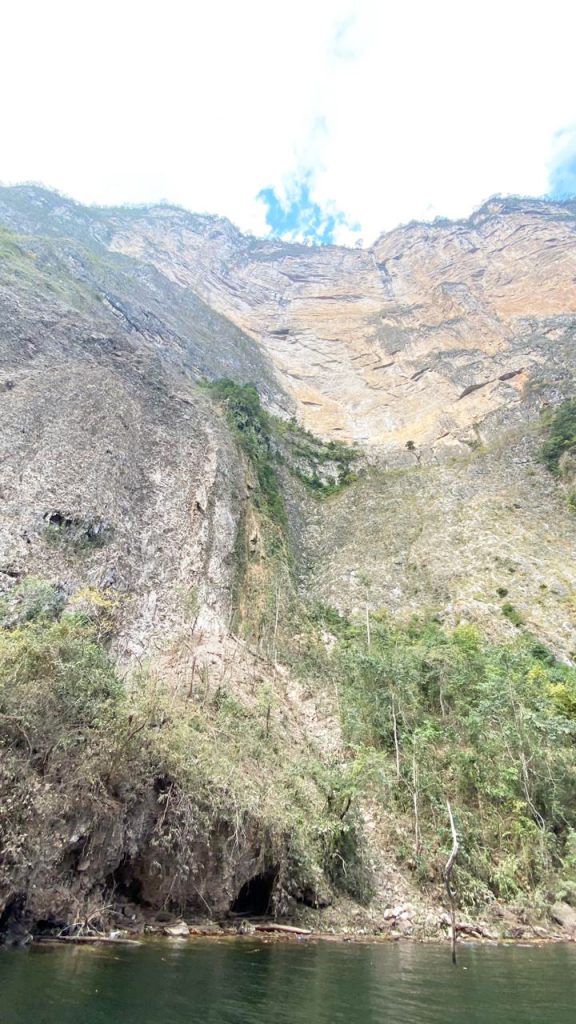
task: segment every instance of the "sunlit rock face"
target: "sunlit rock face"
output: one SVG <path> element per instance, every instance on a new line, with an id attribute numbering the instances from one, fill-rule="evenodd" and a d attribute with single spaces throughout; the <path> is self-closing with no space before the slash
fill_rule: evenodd
<path id="1" fill-rule="evenodd" d="M 257 340 L 273 363 L 280 387 L 295 399 L 300 419 L 310 429 L 322 435 L 361 443 L 372 448 L 404 445 L 408 440 L 426 446 L 457 445 L 482 437 L 495 413 L 514 417 L 531 385 L 554 381 L 560 365 L 573 364 L 572 331 L 576 314 L 576 208 L 573 204 L 493 198 L 467 221 L 407 225 L 382 236 L 371 249 L 315 248 L 245 238 L 227 222 L 167 208 L 108 214 L 106 244 L 113 250 L 153 264 L 177 286 L 195 291 L 205 302 Z"/>

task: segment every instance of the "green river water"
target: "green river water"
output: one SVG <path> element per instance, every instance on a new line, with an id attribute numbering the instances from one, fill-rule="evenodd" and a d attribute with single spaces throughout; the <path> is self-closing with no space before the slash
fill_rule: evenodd
<path id="1" fill-rule="evenodd" d="M 576 1024 L 576 946 L 521 947 L 461 946 L 457 968 L 451 965 L 448 947 L 405 943 L 380 945 L 316 943 L 266 945 L 249 940 L 210 942 L 199 940 L 180 944 L 164 942 L 134 947 L 36 947 L 30 950 L 0 952 L 0 1023 L 5 1024 L 194 1024 L 329 1024 L 342 1021 L 352 1024 L 518 1024 Z"/>

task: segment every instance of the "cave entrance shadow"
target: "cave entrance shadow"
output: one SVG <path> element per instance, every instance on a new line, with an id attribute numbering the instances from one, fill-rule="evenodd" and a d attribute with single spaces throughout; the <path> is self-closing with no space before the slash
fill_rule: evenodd
<path id="1" fill-rule="evenodd" d="M 142 883 L 136 876 L 129 857 L 124 857 L 116 869 L 107 876 L 106 883 L 109 891 L 117 897 L 123 897 L 132 901 L 137 904 L 144 905 L 146 904 L 142 897 Z"/>
<path id="2" fill-rule="evenodd" d="M 263 916 L 269 913 L 271 908 L 273 888 L 277 875 L 277 870 L 271 870 L 251 877 L 241 888 L 236 898 L 231 905 L 230 912 L 240 916 Z"/>

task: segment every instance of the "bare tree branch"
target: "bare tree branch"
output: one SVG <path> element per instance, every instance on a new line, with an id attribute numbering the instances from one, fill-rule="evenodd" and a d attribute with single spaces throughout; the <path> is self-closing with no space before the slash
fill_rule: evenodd
<path id="1" fill-rule="evenodd" d="M 450 855 L 446 864 L 444 871 L 444 875 L 447 893 L 450 902 L 451 920 L 451 938 L 452 960 L 453 964 L 456 964 L 456 921 L 455 894 L 451 882 L 452 871 L 459 851 L 459 845 L 458 838 L 451 806 L 449 801 L 447 801 L 447 807 L 453 843 Z"/>

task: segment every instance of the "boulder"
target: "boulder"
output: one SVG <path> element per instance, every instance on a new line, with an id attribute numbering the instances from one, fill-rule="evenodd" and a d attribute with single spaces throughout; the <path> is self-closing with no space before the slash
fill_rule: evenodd
<path id="1" fill-rule="evenodd" d="M 168 925 L 163 928 L 163 934 L 175 938 L 179 938 L 188 937 L 190 932 L 189 927 L 184 921 L 178 921 L 171 925 Z"/>
<path id="2" fill-rule="evenodd" d="M 551 907 L 551 915 L 553 920 L 563 928 L 571 932 L 576 933 L 576 910 L 568 904 L 564 902 L 559 902 Z"/>

